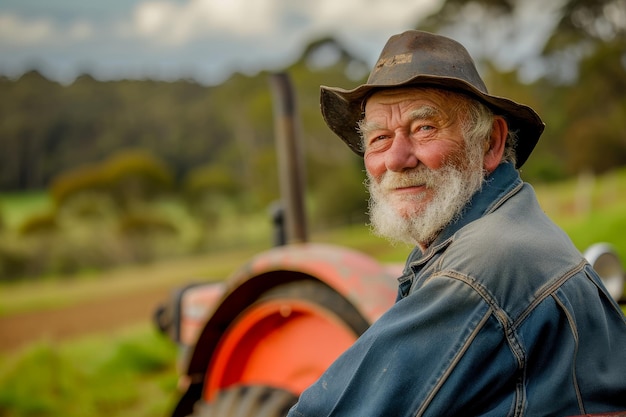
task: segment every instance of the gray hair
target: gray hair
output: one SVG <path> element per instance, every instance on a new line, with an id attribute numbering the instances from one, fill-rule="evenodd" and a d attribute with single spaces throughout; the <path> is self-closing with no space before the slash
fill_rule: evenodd
<path id="1" fill-rule="evenodd" d="M 493 126 L 493 122 L 495 115 L 491 109 L 479 101 L 465 98 L 464 102 L 465 116 L 462 127 L 465 140 L 467 144 L 474 141 L 483 141 L 488 140 L 492 132 Z M 508 129 L 502 160 L 501 163 L 509 162 L 516 165 L 516 156 L 515 149 L 517 141 L 517 132 Z"/>

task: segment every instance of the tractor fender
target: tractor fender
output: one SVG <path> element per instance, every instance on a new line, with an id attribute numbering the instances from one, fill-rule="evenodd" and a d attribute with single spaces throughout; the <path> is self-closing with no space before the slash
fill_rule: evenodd
<path id="1" fill-rule="evenodd" d="M 397 290 L 397 279 L 402 271 L 402 265 L 386 265 L 363 253 L 343 247 L 325 244 L 304 243 L 276 247 L 254 257 L 226 280 L 225 291 L 200 333 L 187 366 L 186 378 L 189 385 L 186 393 L 181 401 L 193 402 L 199 398 L 212 355 L 222 336 L 230 324 L 263 293 L 279 285 L 300 280 L 317 280 L 327 285 L 353 305 L 370 324 L 380 317 L 395 301 Z M 185 409 L 190 405 L 178 404 Z M 186 415 L 182 413 L 174 415 Z"/>

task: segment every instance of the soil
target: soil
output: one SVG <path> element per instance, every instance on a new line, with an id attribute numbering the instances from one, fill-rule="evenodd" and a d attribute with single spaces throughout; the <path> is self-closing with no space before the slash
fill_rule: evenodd
<path id="1" fill-rule="evenodd" d="M 101 333 L 122 328 L 126 326 L 143 322 L 150 322 L 154 311 L 159 303 L 165 300 L 169 294 L 169 289 L 159 288 L 139 292 L 113 295 L 57 309 L 38 311 L 18 314 L 0 318 L 0 352 L 8 352 L 34 342 L 42 340 L 55 342 L 69 339 L 93 333 Z"/>

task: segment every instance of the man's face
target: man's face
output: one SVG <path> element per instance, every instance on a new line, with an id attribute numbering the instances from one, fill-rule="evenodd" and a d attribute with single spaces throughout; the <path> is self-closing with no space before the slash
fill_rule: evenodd
<path id="1" fill-rule="evenodd" d="M 458 215 L 474 193 L 480 188 L 483 178 L 483 150 L 481 144 L 466 145 L 463 135 L 462 123 L 464 115 L 461 98 L 435 89 L 400 89 L 379 91 L 367 100 L 364 120 L 360 127 L 364 140 L 364 158 L 370 194 L 370 219 L 375 232 L 392 240 L 427 246 L 441 230 Z"/>

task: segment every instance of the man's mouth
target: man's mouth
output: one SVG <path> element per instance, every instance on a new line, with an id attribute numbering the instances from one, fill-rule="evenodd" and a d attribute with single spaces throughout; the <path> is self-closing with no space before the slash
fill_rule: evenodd
<path id="1" fill-rule="evenodd" d="M 419 191 L 424 190 L 428 187 L 423 183 L 421 184 L 402 185 L 393 187 L 390 188 L 391 192 L 392 191 L 402 192 L 407 191 L 407 192 L 412 191 Z"/>

